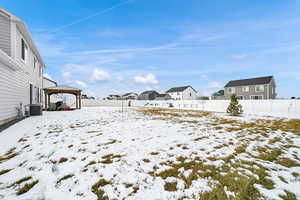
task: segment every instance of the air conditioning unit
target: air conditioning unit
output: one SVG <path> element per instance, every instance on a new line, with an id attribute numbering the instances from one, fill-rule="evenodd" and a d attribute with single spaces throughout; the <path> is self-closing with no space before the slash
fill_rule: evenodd
<path id="1" fill-rule="evenodd" d="M 43 110 L 43 106 L 40 104 L 30 104 L 29 106 L 29 110 L 30 116 L 37 116 L 42 115 Z"/>

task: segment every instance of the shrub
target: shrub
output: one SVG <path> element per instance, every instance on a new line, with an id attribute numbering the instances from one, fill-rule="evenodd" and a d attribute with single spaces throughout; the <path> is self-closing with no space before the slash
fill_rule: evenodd
<path id="1" fill-rule="evenodd" d="M 236 116 L 243 113 L 242 107 L 239 103 L 235 94 L 234 93 L 231 97 L 231 101 L 227 109 L 227 113 L 229 113 L 234 116 Z"/>

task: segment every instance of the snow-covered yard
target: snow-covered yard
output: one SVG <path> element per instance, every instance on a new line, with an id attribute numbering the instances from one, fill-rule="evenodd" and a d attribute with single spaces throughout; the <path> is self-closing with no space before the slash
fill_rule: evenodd
<path id="1" fill-rule="evenodd" d="M 66 112 L 45 112 L 43 116 L 28 118 L 0 133 L 0 199 L 29 199 L 33 200 L 80 199 L 197 199 L 205 200 L 222 199 L 284 199 L 291 200 L 300 198 L 300 120 L 282 119 L 277 118 L 252 116 L 230 117 L 225 114 L 194 111 L 186 111 L 155 109 L 127 109 L 121 112 L 121 108 L 109 108 L 85 108 L 81 110 Z"/>

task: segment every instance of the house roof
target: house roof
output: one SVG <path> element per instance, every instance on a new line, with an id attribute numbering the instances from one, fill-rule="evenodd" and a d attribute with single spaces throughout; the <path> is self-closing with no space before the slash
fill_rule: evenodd
<path id="1" fill-rule="evenodd" d="M 264 77 L 260 77 L 247 79 L 235 80 L 230 81 L 224 86 L 227 87 L 244 86 L 251 85 L 256 85 L 269 84 L 273 78 L 273 76 L 266 76 Z"/>
<path id="2" fill-rule="evenodd" d="M 135 93 L 129 92 L 131 93 L 126 93 L 121 96 L 127 96 L 133 94 L 134 95 L 138 95 Z"/>
<path id="3" fill-rule="evenodd" d="M 190 87 L 196 92 L 196 91 L 193 87 L 189 86 L 183 86 L 179 87 L 175 87 L 170 89 L 165 93 L 176 92 L 181 92 L 185 90 Z"/>
<path id="4" fill-rule="evenodd" d="M 157 97 L 164 97 L 169 96 L 169 94 L 158 94 Z"/>
<path id="5" fill-rule="evenodd" d="M 60 86 L 52 87 L 44 88 L 44 90 L 51 90 L 62 91 L 60 90 L 65 91 L 81 91 L 81 90 L 76 88 L 64 85 L 58 85 Z"/>
<path id="6" fill-rule="evenodd" d="M 147 91 L 143 91 L 145 92 L 141 93 L 141 95 L 144 94 L 149 94 L 154 92 L 155 93 L 160 94 L 154 90 L 149 90 Z"/>
<path id="7" fill-rule="evenodd" d="M 44 76 L 43 75 L 43 79 L 45 79 L 53 83 L 57 86 L 57 82 L 50 79 Z"/>
<path id="8" fill-rule="evenodd" d="M 217 92 L 213 93 L 212 97 L 213 96 L 224 96 L 224 90 L 220 90 Z"/>

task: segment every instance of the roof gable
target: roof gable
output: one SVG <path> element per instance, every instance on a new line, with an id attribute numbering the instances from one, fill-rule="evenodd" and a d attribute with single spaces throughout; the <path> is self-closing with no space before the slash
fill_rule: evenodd
<path id="1" fill-rule="evenodd" d="M 227 87 L 244 86 L 251 85 L 257 85 L 268 84 L 272 81 L 273 77 L 274 76 L 267 76 L 263 77 L 260 77 L 247 79 L 235 80 L 230 81 L 224 86 Z"/>

